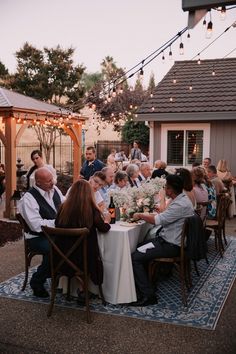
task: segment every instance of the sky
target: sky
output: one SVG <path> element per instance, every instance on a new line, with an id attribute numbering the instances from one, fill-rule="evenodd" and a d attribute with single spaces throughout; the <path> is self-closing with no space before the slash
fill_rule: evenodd
<path id="1" fill-rule="evenodd" d="M 121 0 L 117 1 L 109 0 L 0 0 L 0 31 L 1 35 L 0 50 L 0 60 L 12 74 L 16 68 L 16 61 L 14 53 L 20 49 L 26 41 L 40 50 L 45 46 L 50 48 L 59 45 L 64 48 L 72 46 L 75 50 L 74 61 L 75 65 L 82 64 L 86 67 L 87 72 L 95 72 L 100 70 L 100 64 L 107 55 L 112 56 L 118 67 L 128 70 L 140 62 L 170 39 L 186 26 L 188 21 L 188 13 L 182 11 L 182 0 L 163 1 L 159 0 Z M 190 40 L 186 39 L 187 32 L 183 35 L 182 40 L 184 44 L 184 55 L 179 55 L 179 38 L 172 47 L 173 61 L 168 60 L 168 50 L 165 54 L 166 59 L 163 65 L 161 55 L 154 60 L 145 68 L 144 75 L 147 84 L 151 72 L 154 73 L 156 84 L 160 81 L 176 60 L 190 60 L 228 27 L 236 20 L 236 8 L 226 12 L 226 20 L 221 20 L 218 11 L 212 11 L 213 32 L 211 39 L 207 39 L 201 21 L 195 28 L 190 31 Z M 201 59 L 222 58 L 234 50 L 228 57 L 236 57 L 236 27 L 231 29 L 205 51 L 201 54 Z"/>

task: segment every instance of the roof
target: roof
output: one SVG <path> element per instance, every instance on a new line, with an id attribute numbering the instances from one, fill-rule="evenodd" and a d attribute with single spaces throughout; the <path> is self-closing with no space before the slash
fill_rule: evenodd
<path id="1" fill-rule="evenodd" d="M 201 60 L 200 65 L 197 61 L 176 61 L 170 70 L 156 87 L 152 96 L 147 99 L 138 110 L 138 120 L 141 120 L 148 116 L 148 120 L 156 120 L 160 117 L 168 116 L 186 113 L 207 113 L 212 114 L 212 117 L 220 112 L 231 113 L 236 113 L 236 58 L 227 58 L 223 59 L 217 59 Z"/>
<path id="2" fill-rule="evenodd" d="M 0 87 L 0 109 L 3 108 L 11 108 L 23 110 L 36 111 L 52 113 L 58 113 L 67 114 L 70 112 L 69 111 L 58 106 L 41 101 L 10 90 Z"/>

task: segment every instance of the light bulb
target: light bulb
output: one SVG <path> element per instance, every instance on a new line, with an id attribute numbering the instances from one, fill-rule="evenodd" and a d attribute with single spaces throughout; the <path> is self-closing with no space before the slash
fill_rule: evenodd
<path id="1" fill-rule="evenodd" d="M 172 52 L 170 47 L 169 56 L 169 60 L 172 60 Z"/>
<path id="2" fill-rule="evenodd" d="M 155 109 L 154 105 L 151 109 L 153 112 Z"/>
<path id="3" fill-rule="evenodd" d="M 179 46 L 179 54 L 182 55 L 184 54 L 184 45 L 182 41 Z"/>
<path id="4" fill-rule="evenodd" d="M 144 74 L 143 68 L 141 68 L 139 74 L 140 79 L 142 79 Z"/>
<path id="5" fill-rule="evenodd" d="M 116 90 L 114 86 L 112 92 L 112 97 L 116 97 Z"/>
<path id="6" fill-rule="evenodd" d="M 206 18 L 204 18 L 203 23 L 203 27 L 205 30 L 206 24 Z"/>
<path id="7" fill-rule="evenodd" d="M 209 21 L 207 27 L 207 33 L 206 37 L 209 38 L 211 37 L 213 28 L 213 24 L 212 21 Z"/>
<path id="8" fill-rule="evenodd" d="M 221 20 L 224 20 L 226 16 L 226 7 L 224 6 L 221 7 L 220 16 Z"/>
<path id="9" fill-rule="evenodd" d="M 164 52 L 161 53 L 163 53 L 162 56 L 162 63 L 166 62 L 165 61 L 165 59 Z"/>

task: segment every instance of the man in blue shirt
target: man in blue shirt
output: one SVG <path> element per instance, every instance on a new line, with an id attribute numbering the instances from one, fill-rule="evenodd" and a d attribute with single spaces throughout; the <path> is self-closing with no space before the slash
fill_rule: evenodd
<path id="1" fill-rule="evenodd" d="M 88 146 L 85 153 L 86 156 L 86 160 L 83 164 L 80 173 L 86 180 L 90 180 L 89 179 L 96 171 L 100 171 L 105 165 L 103 162 L 97 159 L 96 158 L 96 151 L 94 147 L 92 146 Z"/>

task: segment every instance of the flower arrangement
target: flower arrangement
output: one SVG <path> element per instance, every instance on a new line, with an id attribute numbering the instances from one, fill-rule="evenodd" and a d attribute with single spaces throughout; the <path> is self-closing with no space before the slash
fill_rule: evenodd
<path id="1" fill-rule="evenodd" d="M 123 210 L 122 215 L 127 219 L 132 218 L 132 215 L 136 212 L 148 212 L 153 211 L 159 191 L 165 186 L 166 181 L 164 178 L 160 178 L 156 177 L 155 179 L 152 179 L 148 182 L 142 183 L 142 185 L 137 188 L 131 187 L 124 188 L 120 190 L 113 190 L 109 193 L 113 196 L 113 199 L 115 206 Z"/>

